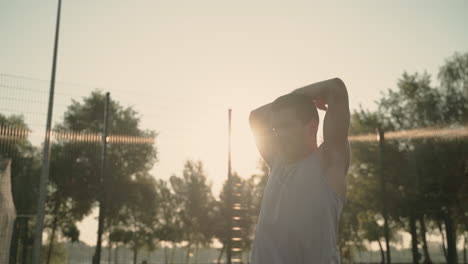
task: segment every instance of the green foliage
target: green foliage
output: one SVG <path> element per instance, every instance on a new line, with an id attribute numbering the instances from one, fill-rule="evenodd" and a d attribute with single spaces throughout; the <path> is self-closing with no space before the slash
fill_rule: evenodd
<path id="1" fill-rule="evenodd" d="M 463 205 L 468 203 L 467 193 L 468 179 L 468 151 L 466 138 L 434 138 L 413 139 L 408 137 L 396 140 L 386 139 L 383 151 L 383 173 L 379 174 L 379 145 L 375 142 L 353 142 L 351 163 L 348 178 L 348 203 L 342 215 L 341 239 L 346 238 L 341 242 L 342 246 L 351 244 L 358 247 L 363 240 L 374 241 L 382 238 L 381 225 L 374 220 L 382 211 L 383 201 L 387 202 L 391 225 L 398 230 L 410 230 L 409 221 L 410 217 L 417 219 L 428 218 L 430 222 L 444 222 L 447 229 L 447 239 L 454 253 L 456 236 L 451 227 L 460 224 L 466 225 L 467 207 Z M 376 128 L 382 128 L 385 132 L 429 128 L 441 126 L 454 127 L 467 124 L 468 108 L 468 54 L 456 54 L 445 62 L 439 71 L 440 87 L 432 86 L 430 74 L 425 73 L 403 74 L 398 81 L 396 89 L 387 91 L 378 102 L 378 109 L 373 112 L 361 109 L 354 112 L 351 118 L 350 135 L 372 133 L 376 134 Z M 379 184 L 381 175 L 385 179 L 386 187 L 384 194 Z M 452 261 L 457 256 L 453 255 L 448 261 Z M 417 252 L 417 248 L 412 251 Z"/>
<path id="2" fill-rule="evenodd" d="M 214 216 L 215 200 L 212 194 L 210 185 L 208 185 L 202 162 L 187 161 L 184 166 L 183 172 L 181 177 L 174 175 L 170 177 L 170 182 L 175 195 L 179 199 L 178 204 L 182 207 L 179 211 L 180 220 L 183 228 L 183 239 L 191 244 L 209 244 L 214 234 Z"/>

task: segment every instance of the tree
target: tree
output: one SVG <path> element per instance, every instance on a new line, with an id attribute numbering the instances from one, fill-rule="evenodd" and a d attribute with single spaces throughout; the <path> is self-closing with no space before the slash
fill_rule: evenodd
<path id="1" fill-rule="evenodd" d="M 175 194 L 180 200 L 179 202 L 182 208 L 180 211 L 180 217 L 182 225 L 183 238 L 187 243 L 186 263 L 190 262 L 191 246 L 195 244 L 197 257 L 199 246 L 210 244 L 214 234 L 214 214 L 215 200 L 211 191 L 211 186 L 207 182 L 202 162 L 187 161 L 184 166 L 183 172 L 181 177 L 174 175 L 170 177 L 170 182 Z"/>
<path id="2" fill-rule="evenodd" d="M 137 264 L 138 250 L 145 246 L 149 249 L 155 249 L 154 245 L 157 243 L 157 211 L 156 213 L 158 200 L 156 189 L 155 181 L 150 175 L 139 175 L 136 179 L 132 180 L 127 183 L 127 192 L 120 194 L 126 197 L 126 201 L 118 214 L 118 221 L 115 221 L 110 233 L 110 237 L 113 242 L 120 242 L 133 248 L 133 263 Z"/>
<path id="3" fill-rule="evenodd" d="M 100 134 L 102 130 L 103 122 L 105 95 L 98 91 L 94 91 L 80 102 L 73 100 L 64 114 L 63 121 L 55 126 L 54 130 L 60 138 L 52 145 L 51 170 L 51 184 L 56 185 L 56 189 L 60 191 L 56 198 L 61 202 L 66 201 L 65 197 L 70 197 L 73 202 L 73 208 L 77 208 L 85 214 L 94 206 L 96 201 L 103 202 L 104 219 L 116 217 L 116 215 L 125 204 L 128 197 L 121 195 L 125 192 L 126 184 L 136 177 L 146 174 L 157 160 L 157 153 L 153 144 L 147 141 L 135 140 L 137 138 L 153 138 L 157 135 L 155 131 L 141 130 L 140 125 L 140 119 L 137 112 L 130 107 L 125 108 L 115 101 L 110 99 L 108 130 L 110 135 L 106 159 L 105 176 L 101 180 L 100 173 L 101 153 Z"/>
<path id="4" fill-rule="evenodd" d="M 413 214 L 410 218 L 410 227 L 414 228 L 415 218 L 423 219 L 428 214 L 436 221 L 445 223 L 448 251 L 447 262 L 456 262 L 457 257 L 456 246 L 456 215 L 465 215 L 459 205 L 462 200 L 466 200 L 463 190 L 466 186 L 467 150 L 463 147 L 465 143 L 463 139 L 440 140 L 430 139 L 422 139 L 420 140 L 407 140 L 404 151 L 409 159 L 407 169 L 412 175 L 406 183 L 407 189 L 414 192 L 408 196 L 412 201 L 412 205 L 421 209 L 416 211 L 410 210 Z M 463 55 L 455 54 L 452 58 L 448 59 L 441 68 L 439 74 L 441 85 L 439 89 L 430 86 L 430 76 L 426 73 L 421 75 L 417 73 L 411 75 L 404 73 L 398 84 L 398 91 L 389 91 L 387 96 L 381 100 L 380 111 L 387 114 L 387 118 L 393 122 L 398 129 L 410 129 L 437 126 L 444 124 L 448 126 L 458 126 L 466 124 L 468 117 L 468 54 Z M 423 245 L 426 262 L 430 262 L 426 244 Z M 425 242 L 425 233 L 421 239 Z M 416 232 L 412 231 L 413 238 Z M 425 232 L 425 224 L 421 222 L 424 227 Z M 413 248 L 418 246 L 413 244 Z"/>
<path id="5" fill-rule="evenodd" d="M 382 219 L 375 219 L 376 213 L 367 212 L 363 212 L 359 213 L 360 225 L 361 230 L 363 238 L 371 242 L 375 241 L 378 243 L 381 254 L 381 263 L 385 263 L 385 257 L 384 250 L 382 246 L 381 241 L 384 237 L 384 233 L 383 226 L 379 225 L 377 221 Z"/>
<path id="6" fill-rule="evenodd" d="M 466 223 L 466 205 L 468 179 L 466 139 L 460 138 L 439 138 L 434 130 L 431 138 L 399 138 L 395 140 L 386 139 L 383 165 L 384 169 L 383 175 L 387 184 L 385 200 L 393 201 L 387 205 L 392 223 L 409 232 L 412 237 L 413 262 L 418 264 L 420 256 L 418 246 L 418 223 L 425 263 L 431 262 L 426 239 L 426 220 L 438 223 L 441 230 L 443 224 L 447 238 L 447 262 L 455 263 L 457 258 L 456 251 L 457 223 Z M 375 134 L 374 130 L 378 127 L 382 128 L 387 132 L 417 129 L 429 129 L 440 126 L 450 126 L 455 127 L 465 125 L 467 121 L 468 54 L 456 54 L 445 62 L 439 73 L 440 87 L 432 86 L 430 74 L 425 73 L 403 74 L 397 84 L 397 89 L 387 91 L 378 102 L 379 108 L 373 112 L 359 110 L 352 115 L 351 135 L 367 133 Z M 375 211 L 379 206 L 371 198 L 380 196 L 373 177 L 366 177 L 366 175 L 374 175 L 378 168 L 376 145 L 369 142 L 352 142 L 352 158 L 348 180 L 348 204 L 353 204 L 351 209 L 345 208 L 344 212 L 345 220 L 352 223 L 353 216 L 345 214 L 347 210 L 357 210 L 371 209 Z M 373 230 L 371 223 L 368 229 Z"/>
<path id="7" fill-rule="evenodd" d="M 241 239 L 239 240 L 232 241 L 233 247 L 242 249 L 242 251 L 248 251 L 251 249 L 253 240 L 253 230 L 257 219 L 256 211 L 257 205 L 255 199 L 255 178 L 253 177 L 246 180 L 243 179 L 234 171 L 231 176 L 232 186 L 231 185 L 233 201 L 229 201 L 228 194 L 230 188 L 229 185 L 229 179 L 225 181 L 217 202 L 216 200 L 215 227 L 215 236 L 223 246 L 218 257 L 218 264 L 220 262 L 224 252 L 226 250 L 230 235 L 230 221 L 235 226 L 241 228 L 236 233 L 235 237 Z M 233 209 L 235 203 L 239 203 L 235 210 Z"/>
<path id="8" fill-rule="evenodd" d="M 30 130 L 28 126 L 25 122 L 23 116 L 17 115 L 6 116 L 0 113 L 0 156 L 6 157 L 12 159 L 11 168 L 11 178 L 13 201 L 15 205 L 17 215 L 21 215 L 15 220 L 10 250 L 10 263 L 16 263 L 18 252 L 19 241 L 21 240 L 21 246 L 22 250 L 21 257 L 22 262 L 26 261 L 27 249 L 30 243 L 29 216 L 35 214 L 38 188 L 38 182 L 40 170 L 39 157 L 37 149 L 33 147 L 28 138 Z"/>
<path id="9" fill-rule="evenodd" d="M 157 196 L 159 197 L 157 206 L 158 208 L 158 218 L 159 220 L 157 224 L 157 236 L 160 241 L 166 242 L 164 249 L 165 263 L 168 264 L 169 262 L 168 254 L 167 249 L 167 243 L 172 244 L 172 252 L 170 261 L 172 264 L 172 260 L 175 248 L 176 243 L 181 242 L 183 238 L 181 233 L 183 232 L 181 219 L 180 217 L 183 209 L 181 203 L 180 205 L 181 199 L 177 198 L 166 181 L 160 179 L 156 182 L 156 186 Z"/>

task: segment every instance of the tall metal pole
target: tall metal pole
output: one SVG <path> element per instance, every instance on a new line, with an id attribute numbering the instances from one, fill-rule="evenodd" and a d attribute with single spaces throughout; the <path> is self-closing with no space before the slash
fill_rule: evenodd
<path id="1" fill-rule="evenodd" d="M 381 190 L 382 198 L 381 196 L 382 204 L 382 209 L 384 220 L 384 233 L 386 245 L 386 257 L 387 263 L 391 263 L 390 247 L 389 242 L 389 235 L 388 218 L 386 198 L 386 185 L 384 173 L 384 142 L 385 138 L 384 137 L 384 133 L 383 129 L 379 128 L 378 129 L 379 149 L 379 160 L 380 168 L 379 172 L 380 176 L 380 182 Z"/>
<path id="2" fill-rule="evenodd" d="M 102 133 L 102 140 L 100 177 L 100 187 L 105 186 L 101 190 L 99 202 L 99 207 L 98 230 L 97 241 L 95 253 L 93 257 L 93 264 L 100 264 L 102 237 L 106 205 L 106 199 L 105 194 L 106 196 L 105 187 L 106 181 L 105 170 L 105 166 L 107 143 L 107 137 L 108 115 L 108 111 L 109 107 L 110 95 L 108 91 L 106 94 L 104 110 L 103 130 Z"/>
<path id="3" fill-rule="evenodd" d="M 44 220 L 45 201 L 47 194 L 47 187 L 49 171 L 50 140 L 51 132 L 51 127 L 53 107 L 55 84 L 56 70 L 58 46 L 60 21 L 61 7 L 61 0 L 58 0 L 58 7 L 57 12 L 55 36 L 53 57 L 51 78 L 49 98 L 48 111 L 46 126 L 42 160 L 42 170 L 40 179 L 38 203 L 34 242 L 33 249 L 33 264 L 41 264 L 41 256 L 42 236 Z"/>
<path id="4" fill-rule="evenodd" d="M 228 234 L 227 249 L 226 253 L 227 259 L 227 264 L 231 264 L 232 254 L 232 227 L 233 229 L 232 220 L 232 215 L 233 217 L 232 208 L 233 207 L 232 200 L 232 187 L 231 164 L 231 115 L 232 109 L 229 109 L 228 112 L 228 229 L 229 227 Z"/>

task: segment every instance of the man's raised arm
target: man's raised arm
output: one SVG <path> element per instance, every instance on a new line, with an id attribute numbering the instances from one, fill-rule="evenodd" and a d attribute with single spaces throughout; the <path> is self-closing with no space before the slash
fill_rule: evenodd
<path id="1" fill-rule="evenodd" d="M 350 122 L 350 114 L 347 89 L 342 80 L 338 78 L 334 78 L 320 82 L 294 90 L 293 93 L 299 93 L 310 97 L 318 108 L 326 111 L 323 127 L 324 143 L 320 146 L 323 154 L 323 165 L 331 185 L 336 192 L 342 197 L 346 197 L 346 175 L 349 167 L 350 159 L 350 148 L 348 138 L 348 133 Z"/>
<path id="2" fill-rule="evenodd" d="M 293 93 L 297 93 L 305 95 L 311 98 L 319 109 L 326 110 L 323 129 L 324 142 L 328 147 L 335 148 L 340 148 L 347 144 L 348 132 L 350 121 L 350 114 L 347 88 L 341 79 L 337 78 L 331 79 L 319 82 L 294 90 Z"/>

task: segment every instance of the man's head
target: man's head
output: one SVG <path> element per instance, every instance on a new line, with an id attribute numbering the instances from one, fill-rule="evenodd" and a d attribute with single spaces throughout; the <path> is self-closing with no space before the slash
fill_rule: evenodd
<path id="1" fill-rule="evenodd" d="M 319 121 L 318 111 L 310 98 L 303 95 L 290 93 L 280 97 L 275 100 L 272 105 L 272 124 L 274 132 L 278 139 L 277 143 L 284 158 L 291 160 L 299 158 L 305 153 L 309 152 L 317 147 L 316 142 L 316 138 Z"/>

